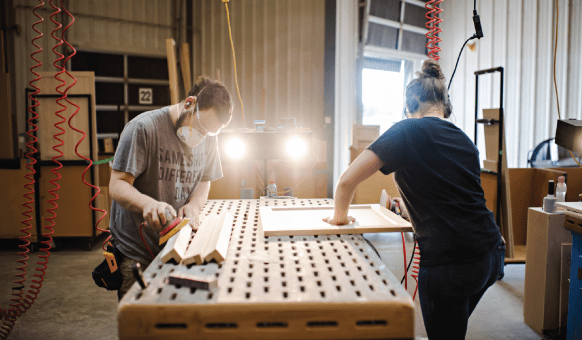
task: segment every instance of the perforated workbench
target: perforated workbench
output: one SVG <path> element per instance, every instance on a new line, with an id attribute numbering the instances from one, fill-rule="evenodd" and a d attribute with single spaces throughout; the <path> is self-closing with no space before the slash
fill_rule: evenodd
<path id="1" fill-rule="evenodd" d="M 414 339 L 414 305 L 410 296 L 361 235 L 346 235 L 263 237 L 259 212 L 260 205 L 281 206 L 290 205 L 317 206 L 334 204 L 331 199 L 270 199 L 266 200 L 210 200 L 203 211 L 207 214 L 229 210 L 234 216 L 233 228 L 226 260 L 220 266 L 214 263 L 188 267 L 171 263 L 163 264 L 159 255 L 144 273 L 144 280 L 150 285 L 142 290 L 136 283 L 122 300 L 118 309 L 119 339 L 192 339 L 341 339 L 360 338 Z M 203 275 L 215 275 L 218 279 L 218 287 L 210 291 L 166 284 L 169 273 L 181 271 Z"/>

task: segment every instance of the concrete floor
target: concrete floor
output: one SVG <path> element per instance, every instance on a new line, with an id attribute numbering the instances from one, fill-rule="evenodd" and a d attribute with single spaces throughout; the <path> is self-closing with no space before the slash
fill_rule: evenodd
<path id="1" fill-rule="evenodd" d="M 117 299 L 115 293 L 97 287 L 91 277 L 92 269 L 104 259 L 100 248 L 101 242 L 96 242 L 91 252 L 84 249 L 86 242 L 76 242 L 72 240 L 62 240 L 60 249 L 51 253 L 49 266 L 39 297 L 31 309 L 18 319 L 9 339 L 117 339 L 117 323 L 116 319 Z M 545 339 L 545 337 L 534 332 L 523 322 L 523 302 L 525 265 L 506 265 L 505 270 L 505 277 L 488 290 L 474 312 L 470 320 L 467 339 Z M 365 235 L 379 251 L 383 261 L 397 278 L 403 276 L 402 243 L 400 233 L 396 234 L 369 234 Z M 5 309 L 9 307 L 10 299 L 10 290 L 13 285 L 18 250 L 16 242 L 1 241 L 0 246 L 0 288 L 0 307 Z M 417 302 L 416 335 L 419 339 L 426 336 L 418 301 Z M 28 273 L 33 273 L 40 251 L 30 256 Z M 407 238 L 407 255 L 410 256 L 411 246 L 411 238 Z M 409 281 L 409 290 L 412 294 L 414 285 Z"/>

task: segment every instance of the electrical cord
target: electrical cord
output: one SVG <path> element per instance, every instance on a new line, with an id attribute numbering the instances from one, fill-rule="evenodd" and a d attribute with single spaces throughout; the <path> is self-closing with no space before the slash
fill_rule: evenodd
<path id="1" fill-rule="evenodd" d="M 378 256 L 381 260 L 381 257 L 378 251 L 374 245 L 369 240 L 363 236 L 363 235 L 362 233 L 362 237 L 367 243 L 374 251 Z"/>
<path id="2" fill-rule="evenodd" d="M 404 267 L 404 271 L 405 271 L 403 279 L 401 282 L 402 283 L 403 280 L 405 284 L 405 289 L 408 290 L 408 279 L 407 275 L 408 269 L 406 265 L 406 245 L 404 236 L 404 232 L 401 232 L 402 241 L 403 247 L 403 255 Z M 413 251 L 413 255 L 414 257 L 414 253 Z"/>
<path id="3" fill-rule="evenodd" d="M 469 41 L 476 38 L 479 39 L 483 37 L 483 32 L 482 27 L 480 22 L 480 18 L 477 12 L 476 5 L 476 0 L 474 0 L 473 20 L 475 31 L 475 35 L 474 33 L 471 37 L 466 40 L 461 49 L 456 63 L 455 68 L 449 81 L 449 84 L 447 88 L 447 92 L 449 90 L 454 76 L 463 50 L 468 41 Z"/>
<path id="4" fill-rule="evenodd" d="M 401 281 L 401 285 L 405 280 L 409 271 L 410 267 L 412 264 L 415 254 L 415 249 L 417 245 L 417 241 L 415 240 L 413 244 L 413 252 L 407 267 L 406 270 L 406 271 Z"/>
<path id="5" fill-rule="evenodd" d="M 233 57 L 234 73 L 237 92 L 240 101 L 241 107 L 241 109 L 243 128 L 245 124 L 244 111 L 243 102 L 241 97 L 239 88 L 238 84 L 237 75 L 236 61 L 235 52 L 232 36 L 230 21 L 228 6 L 228 1 L 230 0 L 223 0 L 226 10 L 227 19 L 229 34 L 232 51 Z"/>
<path id="6" fill-rule="evenodd" d="M 463 45 L 459 54 L 458 57 L 454 70 L 451 77 L 449 81 L 449 85 L 448 86 L 447 91 L 450 90 L 450 87 L 452 83 L 453 78 L 456 72 L 461 55 L 464 48 L 469 41 L 476 38 L 477 37 L 476 34 L 471 37 L 467 39 Z"/>

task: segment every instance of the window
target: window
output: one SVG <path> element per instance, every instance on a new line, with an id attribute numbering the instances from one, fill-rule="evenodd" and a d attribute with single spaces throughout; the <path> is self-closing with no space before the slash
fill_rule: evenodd
<path id="1" fill-rule="evenodd" d="M 359 71 L 361 76 L 361 104 L 361 124 L 368 125 L 380 125 L 380 133 L 382 133 L 394 124 L 404 118 L 404 92 L 406 85 L 414 76 L 414 71 L 420 70 L 422 63 L 427 57 L 427 40 L 425 34 L 429 31 L 426 27 L 426 0 L 360 0 L 360 38 L 363 61 L 360 65 Z"/>
<path id="2" fill-rule="evenodd" d="M 405 75 L 405 61 L 388 61 L 378 60 L 367 58 L 362 73 L 362 104 L 363 109 L 362 120 L 362 124 L 367 125 L 380 125 L 380 135 L 394 124 L 403 118 Z"/>
<path id="3" fill-rule="evenodd" d="M 427 1 L 413 0 L 367 0 L 363 3 L 366 7 L 365 21 L 362 27 L 364 31 L 362 37 L 364 46 L 371 46 L 424 55 L 428 52 L 426 46 L 427 42 L 425 35 L 428 31 L 425 26 L 427 20 L 425 16 L 427 12 L 425 5 Z"/>

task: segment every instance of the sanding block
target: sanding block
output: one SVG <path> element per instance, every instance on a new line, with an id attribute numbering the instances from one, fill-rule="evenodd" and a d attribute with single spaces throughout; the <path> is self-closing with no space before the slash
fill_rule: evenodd
<path id="1" fill-rule="evenodd" d="M 161 231 L 160 234 L 159 245 L 161 245 L 171 238 L 173 236 L 179 231 L 186 225 L 189 223 L 190 219 L 186 218 L 182 219 L 178 218 L 176 218 L 173 222 Z"/>

